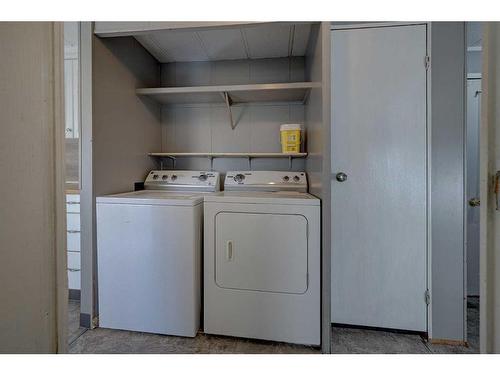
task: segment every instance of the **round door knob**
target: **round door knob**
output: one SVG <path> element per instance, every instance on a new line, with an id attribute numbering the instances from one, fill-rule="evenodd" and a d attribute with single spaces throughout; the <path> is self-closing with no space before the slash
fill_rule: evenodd
<path id="1" fill-rule="evenodd" d="M 477 198 L 473 198 L 468 201 L 470 202 L 468 202 L 471 207 L 475 207 L 480 206 L 480 200 Z"/>
<path id="2" fill-rule="evenodd" d="M 336 180 L 340 182 L 343 182 L 347 180 L 347 174 L 344 173 L 344 172 L 340 172 L 336 174 Z"/>

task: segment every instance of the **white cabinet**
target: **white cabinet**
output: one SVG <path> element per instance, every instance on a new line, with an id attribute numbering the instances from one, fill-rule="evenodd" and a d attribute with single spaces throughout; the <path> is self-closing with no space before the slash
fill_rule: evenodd
<path id="1" fill-rule="evenodd" d="M 68 251 L 67 258 L 67 263 L 68 269 L 79 270 L 80 270 L 80 252 Z"/>
<path id="2" fill-rule="evenodd" d="M 66 209 L 67 213 L 80 213 L 80 207 L 79 196 L 77 195 L 68 195 L 67 198 L 68 196 L 66 203 Z M 71 197 L 77 197 L 77 199 L 73 198 Z"/>
<path id="3" fill-rule="evenodd" d="M 67 230 L 73 232 L 79 232 L 80 230 L 80 214 L 78 213 L 67 212 Z"/>
<path id="4" fill-rule="evenodd" d="M 80 250 L 80 196 L 77 194 L 66 194 L 67 220 L 67 252 L 68 260 L 67 264 L 68 274 L 68 288 L 71 289 L 80 290 L 81 259 Z"/>
<path id="5" fill-rule="evenodd" d="M 69 251 L 80 252 L 80 233 L 78 232 L 67 232 L 67 250 Z"/>
<path id="6" fill-rule="evenodd" d="M 71 289 L 76 290 L 80 290 L 81 280 L 81 271 L 76 269 L 68 269 L 68 288 Z"/>

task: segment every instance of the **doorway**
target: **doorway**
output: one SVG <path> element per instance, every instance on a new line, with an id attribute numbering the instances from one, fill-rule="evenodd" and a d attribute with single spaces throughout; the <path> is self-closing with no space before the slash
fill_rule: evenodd
<path id="1" fill-rule="evenodd" d="M 482 27 L 480 22 L 468 22 L 466 27 L 467 39 L 466 57 L 467 63 L 466 111 L 467 115 L 466 120 L 466 201 L 466 253 L 467 327 L 467 342 L 473 346 L 479 346 L 479 306 L 480 284 L 479 247 L 480 239 L 480 202 L 479 195 L 480 175 L 479 158 L 481 104 L 482 92 Z"/>
<path id="2" fill-rule="evenodd" d="M 70 344 L 86 330 L 80 326 L 81 273 L 81 245 L 80 220 L 80 110 L 80 27 L 78 22 L 64 22 L 64 91 L 65 113 L 65 174 L 66 178 L 65 185 L 66 194 L 67 252 L 68 302 L 68 344 Z"/>

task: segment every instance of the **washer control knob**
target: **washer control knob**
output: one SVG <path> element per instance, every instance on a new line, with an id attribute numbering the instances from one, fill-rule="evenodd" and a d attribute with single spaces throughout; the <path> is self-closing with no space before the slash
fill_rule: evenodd
<path id="1" fill-rule="evenodd" d="M 154 176 L 153 174 L 153 179 L 156 180 L 157 180 L 159 176 L 156 174 Z"/>
<path id="2" fill-rule="evenodd" d="M 174 181 L 178 178 L 177 177 L 175 174 L 171 176 L 171 180 Z"/>
<path id="3" fill-rule="evenodd" d="M 162 178 L 162 180 L 166 180 L 168 177 L 168 175 L 163 175 Z"/>
<path id="4" fill-rule="evenodd" d="M 296 176 L 293 177 L 293 181 L 295 182 L 299 182 L 300 181 L 300 177 L 296 175 Z"/>
<path id="5" fill-rule="evenodd" d="M 289 180 L 289 176 L 284 176 L 283 179 L 283 181 L 288 182 Z"/>
<path id="6" fill-rule="evenodd" d="M 234 181 L 238 183 L 244 182 L 243 181 L 245 178 L 246 177 L 242 174 L 237 174 L 236 176 L 235 174 Z"/>
<path id="7" fill-rule="evenodd" d="M 206 174 L 200 174 L 199 178 L 198 176 L 199 181 L 206 181 L 208 177 Z"/>

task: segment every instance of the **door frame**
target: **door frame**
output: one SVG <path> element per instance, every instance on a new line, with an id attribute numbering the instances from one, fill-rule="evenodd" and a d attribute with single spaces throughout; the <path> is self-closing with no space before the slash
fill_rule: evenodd
<path id="1" fill-rule="evenodd" d="M 92 139 L 93 135 L 92 122 L 92 66 L 93 22 L 80 22 L 80 118 L 81 122 L 80 135 L 80 158 L 81 162 L 80 169 L 80 191 L 81 201 L 80 205 L 81 235 L 81 289 L 80 322 L 81 327 L 93 329 L 97 326 L 97 304 L 96 265 L 95 210 L 95 196 L 93 186 L 93 170 Z"/>
<path id="2" fill-rule="evenodd" d="M 468 162 L 468 155 L 469 151 L 467 146 L 468 118 L 467 119 L 468 111 L 468 107 L 467 98 L 469 89 L 468 85 L 470 81 L 479 81 L 482 86 L 482 78 L 480 73 L 467 74 L 465 82 L 466 82 L 466 96 L 465 98 L 466 102 L 464 108 L 466 125 L 464 136 L 464 166 L 465 196 L 464 209 L 465 213 L 464 232 L 467 237 L 468 213 L 469 208 L 468 201 L 470 197 L 468 189 L 468 170 L 467 166 Z M 465 300 L 468 296 L 468 264 L 467 260 L 468 250 L 468 238 L 465 236 L 464 242 L 464 257 L 465 293 Z M 479 118 L 478 135 L 478 144 L 480 141 L 480 120 Z M 479 107 L 479 116 L 481 113 L 481 104 Z M 477 194 L 479 197 L 480 190 L 480 186 Z M 465 307 L 465 314 L 467 314 L 467 307 Z M 467 327 L 465 327 L 465 334 L 467 334 Z M 479 157 L 477 165 L 479 168 Z M 478 155 L 480 154 L 480 150 L 478 150 Z M 478 175 L 478 179 L 480 182 L 480 178 Z M 481 91 L 479 91 L 480 95 Z"/>
<path id="3" fill-rule="evenodd" d="M 427 229 L 426 238 L 426 259 L 427 267 L 426 272 L 427 288 L 432 296 L 432 253 L 431 208 L 431 158 L 432 144 L 431 142 L 432 128 L 431 87 L 432 83 L 431 78 L 432 68 L 432 64 L 428 64 L 426 71 L 426 166 L 426 173 L 427 177 L 426 186 L 426 225 Z M 426 25 L 426 53 L 432 61 L 431 50 L 432 22 L 373 22 L 361 23 L 357 23 L 337 25 L 332 24 L 330 28 L 330 38 L 332 32 L 337 30 L 356 29 L 411 26 L 422 25 Z M 427 313 L 426 315 L 428 340 L 432 340 L 432 298 L 431 297 L 427 306 Z M 331 76 L 331 88 L 335 84 Z M 330 187 L 333 180 L 330 178 Z M 332 122 L 329 127 L 333 127 Z M 329 173 L 331 177 L 331 171 Z"/>
<path id="4" fill-rule="evenodd" d="M 57 353 L 68 353 L 68 294 L 66 238 L 66 207 L 65 184 L 65 114 L 64 110 L 65 106 L 64 91 L 64 43 L 63 22 L 53 22 L 53 74 L 54 78 L 53 87 L 54 103 L 53 101 L 54 131 L 54 186 L 56 199 L 55 206 L 54 249 L 55 247 L 56 287 L 56 301 Z"/>
<path id="5" fill-rule="evenodd" d="M 468 53 L 467 54 L 468 41 L 468 28 L 464 27 L 465 32 L 464 43 L 464 64 L 465 68 L 464 75 L 464 133 L 463 155 L 464 183 L 463 234 L 464 251 L 463 256 L 464 264 L 463 268 L 464 296 L 464 316 L 463 335 L 465 344 L 468 340 L 468 311 L 467 307 L 468 289 L 468 224 L 468 211 L 469 207 L 468 202 L 469 198 L 468 183 L 468 153 L 469 151 L 467 146 L 468 142 L 467 136 L 468 132 L 468 80 L 480 80 L 483 85 L 482 73 L 467 73 Z M 479 145 L 478 154 L 479 182 L 478 195 L 482 197 L 482 191 L 481 160 L 483 159 L 482 150 L 483 146 L 482 129 L 482 103 L 479 108 L 479 112 L 480 116 L 478 130 L 478 137 Z M 483 257 L 481 249 L 482 238 L 481 240 L 483 224 L 482 219 L 482 209 L 480 205 L 479 222 L 479 247 L 478 251 L 479 261 L 479 298 L 481 303 L 483 297 L 481 284 L 482 280 L 481 258 Z M 479 322 L 481 327 L 483 318 L 481 316 L 482 306 L 480 310 Z M 479 338 L 481 343 L 482 332 L 479 332 Z M 482 101 L 482 95 L 480 100 Z"/>
<path id="6" fill-rule="evenodd" d="M 479 133 L 480 144 L 479 147 L 479 160 L 480 176 L 479 181 L 480 209 L 479 259 L 480 269 L 480 330 L 479 334 L 480 350 L 481 354 L 492 352 L 495 333 L 489 331 L 495 318 L 492 305 L 495 301 L 491 296 L 490 286 L 488 284 L 488 280 L 492 278 L 488 271 L 488 261 L 491 261 L 491 252 L 499 248 L 493 242 L 495 237 L 489 234 L 494 224 L 494 219 L 491 215 L 493 200 L 493 191 L 490 195 L 490 159 L 496 156 L 495 147 L 495 143 L 489 141 L 488 137 L 490 132 L 495 133 L 495 125 L 489 116 L 489 90 L 490 86 L 495 86 L 494 82 L 489 82 L 490 56 L 498 53 L 494 49 L 490 50 L 490 36 L 492 23 L 483 23 L 483 33 L 482 90 L 482 96 Z"/>
<path id="7" fill-rule="evenodd" d="M 431 198 L 432 168 L 431 159 L 432 161 L 432 77 L 432 64 L 428 64 L 426 72 L 427 92 L 427 101 L 426 105 L 427 113 L 427 168 L 427 289 L 429 292 L 431 297 L 427 306 L 427 330 L 428 340 L 432 340 L 433 336 L 432 325 L 432 311 L 433 307 L 432 288 L 432 226 L 431 215 L 432 211 Z M 427 49 L 426 53 L 432 62 L 432 22 L 426 23 L 427 35 Z"/>

